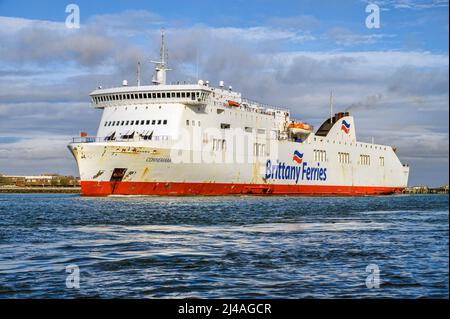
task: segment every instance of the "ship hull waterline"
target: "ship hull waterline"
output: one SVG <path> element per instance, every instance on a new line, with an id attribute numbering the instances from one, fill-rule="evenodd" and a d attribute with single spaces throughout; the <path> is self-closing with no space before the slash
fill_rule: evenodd
<path id="1" fill-rule="evenodd" d="M 119 182 L 97 181 L 81 181 L 81 196 L 98 196 L 98 197 L 114 195 L 136 195 L 159 196 L 195 196 L 252 195 L 268 196 L 272 195 L 307 196 L 355 196 L 386 195 L 402 193 L 404 187 L 364 186 L 341 186 L 319 185 L 293 185 L 239 184 L 217 183 L 189 183 L 167 182 Z"/>

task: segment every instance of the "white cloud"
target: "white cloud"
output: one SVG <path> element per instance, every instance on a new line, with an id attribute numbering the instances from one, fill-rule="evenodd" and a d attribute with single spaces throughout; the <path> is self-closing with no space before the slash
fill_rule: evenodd
<path id="1" fill-rule="evenodd" d="M 361 1 L 368 4 L 370 3 L 374 3 L 378 5 L 385 10 L 392 9 L 404 9 L 423 10 L 437 8 L 448 8 L 449 4 L 449 0 L 363 0 Z"/>
<path id="2" fill-rule="evenodd" d="M 373 44 L 387 38 L 393 38 L 396 36 L 392 34 L 380 34 L 376 33 L 366 34 L 357 34 L 351 31 L 350 29 L 342 27 L 334 27 L 327 31 L 326 38 L 330 39 L 339 45 L 348 46 L 362 45 Z"/>

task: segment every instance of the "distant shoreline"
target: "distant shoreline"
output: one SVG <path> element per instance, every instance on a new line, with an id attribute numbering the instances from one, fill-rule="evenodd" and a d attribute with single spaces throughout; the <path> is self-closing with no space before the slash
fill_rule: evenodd
<path id="1" fill-rule="evenodd" d="M 38 193 L 50 193 L 59 194 L 57 193 L 66 194 L 64 193 L 73 194 L 80 194 L 82 188 L 78 187 L 29 187 L 5 186 L 0 188 L 0 194 L 12 194 L 17 193 L 15 194 L 31 193 L 29 194 Z M 405 194 L 415 195 L 422 194 L 432 194 L 436 195 L 443 194 L 448 194 L 448 190 L 443 190 L 439 188 L 430 188 L 426 191 L 423 190 L 419 191 L 408 188 L 402 193 Z"/>
<path id="2" fill-rule="evenodd" d="M 55 193 L 70 193 L 79 194 L 81 189 L 80 187 L 0 187 L 0 193 Z"/>

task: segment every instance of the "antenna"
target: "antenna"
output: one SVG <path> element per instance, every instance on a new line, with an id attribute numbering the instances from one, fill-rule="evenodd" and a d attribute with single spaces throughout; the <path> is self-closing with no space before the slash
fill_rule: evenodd
<path id="1" fill-rule="evenodd" d="M 137 64 L 137 85 L 139 88 L 140 84 L 140 61 L 138 61 Z"/>
<path id="2" fill-rule="evenodd" d="M 199 77 L 199 55 L 198 46 L 196 49 L 196 77 L 198 79 L 196 79 L 198 83 Z"/>
<path id="3" fill-rule="evenodd" d="M 333 124 L 333 92 L 331 89 L 330 94 L 330 123 Z"/>
<path id="4" fill-rule="evenodd" d="M 154 85 L 165 85 L 166 83 L 166 71 L 170 70 L 172 70 L 167 67 L 166 62 L 166 57 L 165 40 L 164 29 L 162 29 L 161 32 L 161 44 L 160 57 L 160 61 L 150 61 L 155 64 L 155 73 L 152 81 Z"/>
<path id="5" fill-rule="evenodd" d="M 161 32 L 161 47 L 160 54 L 161 64 L 163 64 L 164 66 L 165 60 L 165 40 L 164 29 L 162 29 Z"/>

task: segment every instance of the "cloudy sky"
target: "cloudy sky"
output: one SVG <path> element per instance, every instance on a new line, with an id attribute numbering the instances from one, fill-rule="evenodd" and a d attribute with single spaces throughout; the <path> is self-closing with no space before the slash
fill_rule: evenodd
<path id="1" fill-rule="evenodd" d="M 119 85 L 124 78 L 134 83 L 137 60 L 142 62 L 143 83 L 150 83 L 152 72 L 150 60 L 158 57 L 160 28 L 165 28 L 171 68 L 168 81 L 196 81 L 197 75 L 214 83 L 223 80 L 250 99 L 290 108 L 294 116 L 305 120 L 318 127 L 328 115 L 329 90 L 334 90 L 336 110 L 348 110 L 355 116 L 358 139 L 397 146 L 401 160 L 411 165 L 410 184 L 441 185 L 448 182 L 449 133 L 449 70 L 448 41 L 449 31 L 448 0 L 387 0 L 379 1 L 349 0 L 207 1 L 72 1 L 80 7 L 80 29 L 65 28 L 66 4 L 62 1 L 42 1 L 0 0 L 0 172 L 6 174 L 36 174 L 51 172 L 77 175 L 76 165 L 66 147 L 71 137 L 84 130 L 94 135 L 101 113 L 89 106 L 88 94 L 99 85 L 106 87 Z M 380 29 L 367 29 L 365 8 L 370 2 L 380 6 Z"/>

